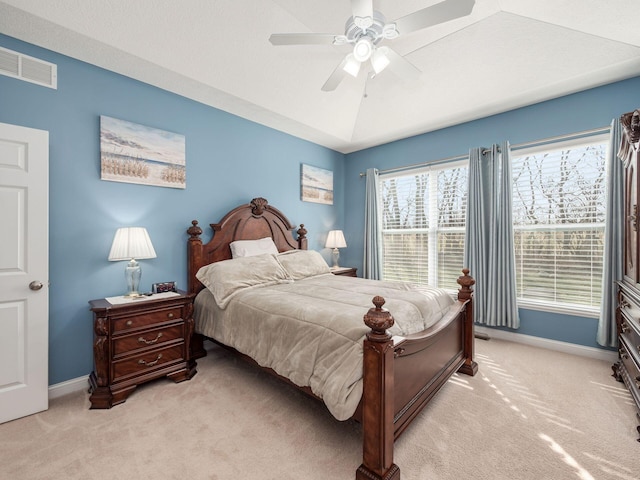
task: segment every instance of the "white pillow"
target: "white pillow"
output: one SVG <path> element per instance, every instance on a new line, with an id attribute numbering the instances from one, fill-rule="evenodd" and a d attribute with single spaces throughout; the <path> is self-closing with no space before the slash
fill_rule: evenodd
<path id="1" fill-rule="evenodd" d="M 219 307 L 224 309 L 233 296 L 241 291 L 246 289 L 283 283 L 287 283 L 291 281 L 283 267 L 272 254 L 268 254 L 221 261 L 210 264 L 200 268 L 195 277 L 212 292 Z"/>
<path id="2" fill-rule="evenodd" d="M 309 277 L 330 273 L 330 268 L 320 253 L 313 250 L 291 250 L 278 255 L 277 258 L 288 274 L 294 280 L 298 280 Z"/>
<path id="3" fill-rule="evenodd" d="M 241 240 L 235 241 L 230 244 L 232 258 L 236 258 L 247 257 L 266 254 L 278 254 L 278 250 L 271 236 L 256 240 Z"/>

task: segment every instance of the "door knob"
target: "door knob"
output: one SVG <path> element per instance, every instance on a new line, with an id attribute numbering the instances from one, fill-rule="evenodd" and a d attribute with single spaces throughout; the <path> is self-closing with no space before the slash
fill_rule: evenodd
<path id="1" fill-rule="evenodd" d="M 43 285 L 41 282 L 37 281 L 33 281 L 29 284 L 29 288 L 32 290 L 37 291 L 41 289 L 42 289 Z"/>

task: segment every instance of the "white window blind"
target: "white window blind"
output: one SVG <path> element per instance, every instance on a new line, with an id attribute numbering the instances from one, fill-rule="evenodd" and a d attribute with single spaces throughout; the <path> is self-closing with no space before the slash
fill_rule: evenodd
<path id="1" fill-rule="evenodd" d="M 600 136 L 512 152 L 514 238 L 518 300 L 521 305 L 544 305 L 591 310 L 599 308 L 602 286 L 604 229 L 605 221 L 605 162 L 608 145 L 608 136 Z"/>
<path id="2" fill-rule="evenodd" d="M 417 170 L 405 171 L 399 174 L 385 174 L 380 177 L 380 199 L 382 206 L 383 280 L 406 281 L 454 290 L 458 288 L 456 281 L 463 267 L 464 241 L 468 170 L 467 163 L 456 162 Z"/>

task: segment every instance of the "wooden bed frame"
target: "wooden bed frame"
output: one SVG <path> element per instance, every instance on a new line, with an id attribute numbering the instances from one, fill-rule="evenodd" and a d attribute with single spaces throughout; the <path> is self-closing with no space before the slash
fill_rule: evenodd
<path id="1" fill-rule="evenodd" d="M 473 360 L 474 342 L 474 330 L 472 316 L 472 286 L 475 282 L 466 268 L 457 281 L 460 285 L 458 300 L 444 319 L 425 331 L 414 334 L 395 342 L 386 331 L 394 323 L 392 315 L 382 307 L 384 299 L 378 296 L 373 299 L 375 307 L 363 313 L 365 322 L 371 329 L 364 341 L 363 362 L 363 395 L 354 417 L 363 424 L 363 461 L 356 471 L 356 480 L 400 480 L 400 470 L 393 460 L 393 443 L 455 372 L 473 375 L 477 374 L 477 363 Z M 196 272 L 204 265 L 231 258 L 230 242 L 237 240 L 249 240 L 271 236 L 280 252 L 296 249 L 307 249 L 306 231 L 302 223 L 297 231 L 297 240 L 291 232 L 296 228 L 280 211 L 273 207 L 263 198 L 254 198 L 250 204 L 240 206 L 226 214 L 218 224 L 210 224 L 214 232 L 210 241 L 204 245 L 201 238 L 202 230 L 195 219 L 188 231 L 188 291 L 195 294 L 205 287 L 196 279 Z M 193 359 L 204 356 L 203 337 L 195 333 L 191 354 Z M 264 369 L 288 382 L 292 383 L 269 369 Z M 312 395 L 308 387 L 300 390 Z"/>

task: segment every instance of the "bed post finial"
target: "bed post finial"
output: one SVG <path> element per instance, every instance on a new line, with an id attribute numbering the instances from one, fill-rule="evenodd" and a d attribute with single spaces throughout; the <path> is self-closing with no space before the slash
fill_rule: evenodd
<path id="1" fill-rule="evenodd" d="M 457 282 L 461 287 L 458 292 L 458 301 L 465 301 L 471 299 L 473 291 L 472 287 L 475 283 L 475 279 L 469 275 L 469 268 L 463 268 L 462 271 L 463 275 L 457 278 Z"/>
<path id="2" fill-rule="evenodd" d="M 253 214 L 258 216 L 262 215 L 267 207 L 268 203 L 268 202 L 265 198 L 259 197 L 257 197 L 251 200 L 252 212 Z"/>
<path id="3" fill-rule="evenodd" d="M 298 244 L 298 249 L 303 250 L 307 250 L 308 248 L 308 242 L 306 237 L 307 231 L 304 226 L 304 224 L 300 224 L 300 227 L 296 232 L 298 236 L 297 240 Z"/>
<path id="4" fill-rule="evenodd" d="M 370 340 L 379 342 L 384 341 L 391 336 L 385 331 L 395 323 L 393 317 L 387 309 L 382 308 L 386 301 L 382 296 L 375 296 L 372 301 L 376 308 L 371 308 L 364 317 L 364 321 L 367 326 L 371 328 L 372 332 L 367 335 Z M 374 336 L 372 339 L 370 335 Z"/>
<path id="5" fill-rule="evenodd" d="M 375 307 L 370 309 L 364 317 L 364 323 L 372 329 L 366 336 L 363 347 L 363 388 L 362 407 L 363 429 L 363 462 L 356 471 L 356 480 L 400 480 L 400 470 L 393 460 L 394 428 L 394 363 L 393 338 L 385 331 L 395 323 L 393 317 L 387 309 L 382 308 L 385 302 L 384 297 L 376 296 L 373 300 Z"/>
<path id="6" fill-rule="evenodd" d="M 198 225 L 198 221 L 196 220 L 192 220 L 192 225 L 187 231 L 191 238 L 188 240 L 196 239 L 200 235 L 202 234 L 202 230 Z"/>

